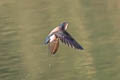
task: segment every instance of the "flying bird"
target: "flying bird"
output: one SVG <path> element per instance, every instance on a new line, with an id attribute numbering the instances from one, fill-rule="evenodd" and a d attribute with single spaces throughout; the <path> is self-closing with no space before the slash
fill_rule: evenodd
<path id="1" fill-rule="evenodd" d="M 45 44 L 48 44 L 48 47 L 51 53 L 51 54 L 55 54 L 57 51 L 59 47 L 59 40 L 63 43 L 69 46 L 69 47 L 81 50 L 83 50 L 83 48 L 70 34 L 66 31 L 68 26 L 68 23 L 66 22 L 64 22 L 62 23 L 51 31 L 45 40 Z"/>

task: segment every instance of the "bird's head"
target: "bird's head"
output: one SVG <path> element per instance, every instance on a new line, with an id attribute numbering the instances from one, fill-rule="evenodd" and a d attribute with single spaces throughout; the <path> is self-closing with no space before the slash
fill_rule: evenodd
<path id="1" fill-rule="evenodd" d="M 59 25 L 60 29 L 65 30 L 67 29 L 68 25 L 68 23 L 66 22 L 64 22 Z"/>

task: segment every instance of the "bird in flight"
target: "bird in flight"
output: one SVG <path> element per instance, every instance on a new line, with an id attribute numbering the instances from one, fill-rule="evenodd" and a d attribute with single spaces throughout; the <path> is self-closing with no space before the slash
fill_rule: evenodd
<path id="1" fill-rule="evenodd" d="M 70 34 L 66 31 L 68 26 L 68 23 L 66 22 L 64 22 L 62 23 L 51 31 L 45 40 L 45 44 L 48 44 L 49 52 L 50 50 L 51 54 L 55 54 L 57 52 L 59 45 L 59 40 L 63 43 L 69 46 L 69 47 L 81 50 L 83 50 L 83 48 Z"/>

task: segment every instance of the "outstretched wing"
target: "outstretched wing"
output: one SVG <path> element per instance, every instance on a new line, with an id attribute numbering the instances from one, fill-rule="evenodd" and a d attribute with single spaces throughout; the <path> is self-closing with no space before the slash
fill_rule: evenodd
<path id="1" fill-rule="evenodd" d="M 55 54 L 57 51 L 59 47 L 59 39 L 58 38 L 48 44 L 49 52 L 50 50 L 51 54 Z"/>
<path id="2" fill-rule="evenodd" d="M 64 43 L 73 48 L 80 49 L 82 50 L 83 49 L 81 45 L 73 38 L 72 37 L 68 32 L 64 31 L 61 31 L 54 34 Z"/>

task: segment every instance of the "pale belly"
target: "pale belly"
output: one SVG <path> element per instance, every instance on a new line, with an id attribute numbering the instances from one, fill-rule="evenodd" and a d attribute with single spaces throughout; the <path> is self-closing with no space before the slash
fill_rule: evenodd
<path id="1" fill-rule="evenodd" d="M 53 34 L 50 38 L 50 42 L 54 41 L 56 38 L 55 34 L 54 36 Z"/>

